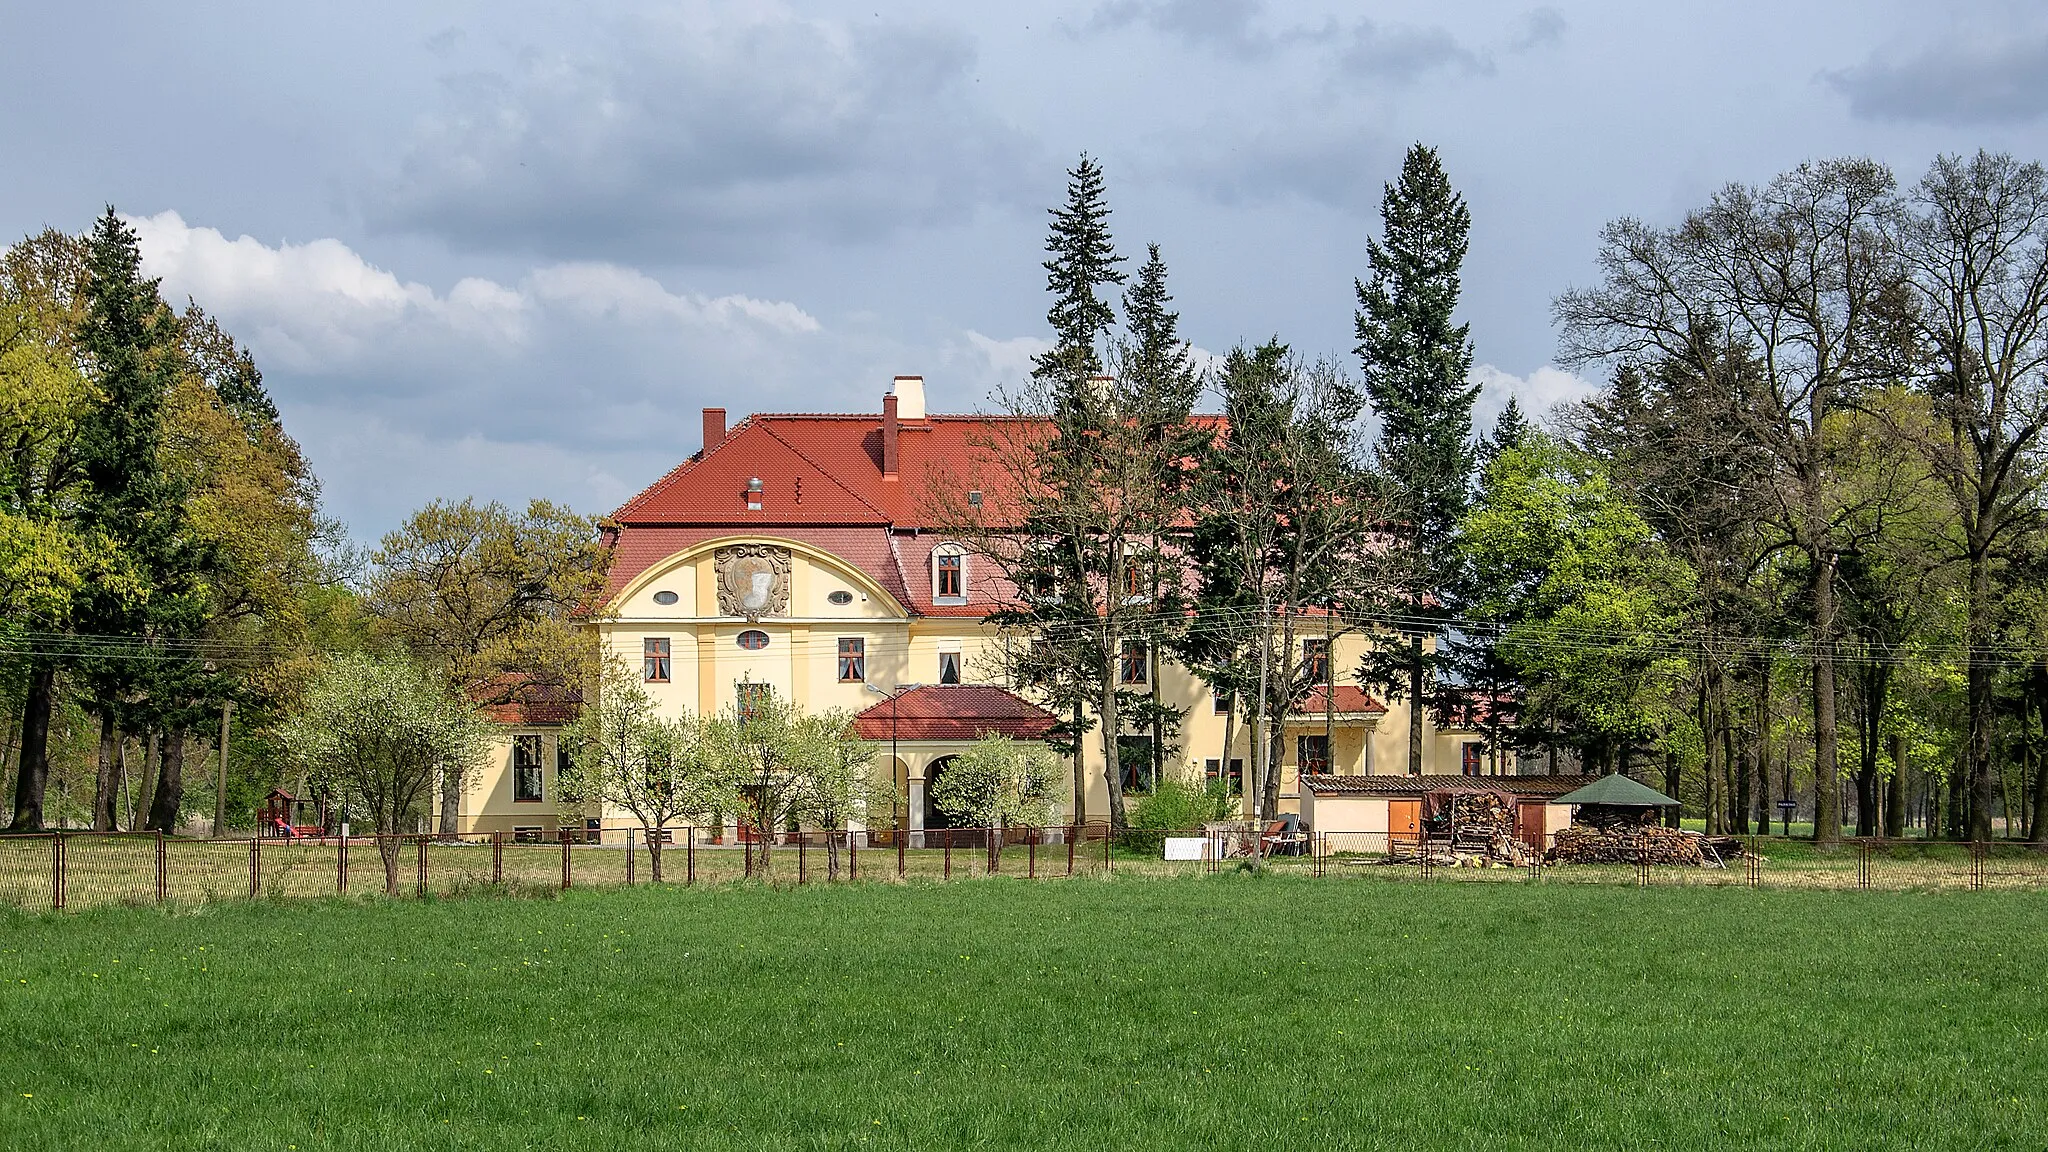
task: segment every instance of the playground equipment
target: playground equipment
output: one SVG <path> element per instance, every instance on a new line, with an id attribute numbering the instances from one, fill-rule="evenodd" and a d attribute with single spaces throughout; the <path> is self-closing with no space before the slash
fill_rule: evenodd
<path id="1" fill-rule="evenodd" d="M 266 838 L 295 839 L 328 836 L 328 812 L 325 800 L 321 798 L 299 798 L 281 788 L 274 788 L 264 799 L 260 812 L 261 835 Z"/>

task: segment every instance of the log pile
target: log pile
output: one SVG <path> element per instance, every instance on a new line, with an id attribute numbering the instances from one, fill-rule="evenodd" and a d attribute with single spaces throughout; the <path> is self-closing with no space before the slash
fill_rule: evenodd
<path id="1" fill-rule="evenodd" d="M 1699 833 L 1644 824 L 1617 824 L 1602 828 L 1576 825 L 1559 831 L 1554 838 L 1550 859 L 1557 863 L 1586 864 L 1630 864 L 1675 865 L 1699 867 L 1721 866 L 1720 859 L 1708 851 L 1706 838 Z"/>

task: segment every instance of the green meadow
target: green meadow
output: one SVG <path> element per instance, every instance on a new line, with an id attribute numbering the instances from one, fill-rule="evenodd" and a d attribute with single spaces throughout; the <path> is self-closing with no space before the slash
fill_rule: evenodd
<path id="1" fill-rule="evenodd" d="M 573 891 L 560 898 L 268 901 L 0 917 L 0 1144 L 10 1148 L 429 1149 L 620 1148 L 2037 1148 L 2048 1142 L 2048 903 L 2033 893 L 1874 893 L 1508 884 L 1337 882 L 1227 874 L 1216 878 L 1024 881 Z"/>

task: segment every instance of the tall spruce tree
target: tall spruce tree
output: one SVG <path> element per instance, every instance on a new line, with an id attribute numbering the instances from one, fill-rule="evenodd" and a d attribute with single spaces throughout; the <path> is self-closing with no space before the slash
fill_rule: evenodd
<path id="1" fill-rule="evenodd" d="M 188 483 L 169 463 L 165 445 L 166 412 L 172 389 L 184 366 L 179 319 L 160 299 L 157 281 L 143 276 L 136 234 L 108 207 L 88 237 L 88 305 L 79 341 L 100 396 L 81 426 L 80 452 L 86 484 L 81 516 L 91 529 L 121 543 L 142 596 L 113 583 L 87 591 L 83 631 L 132 637 L 161 649 L 152 660 L 83 657 L 77 670 L 97 712 L 105 718 L 141 710 L 166 733 L 164 755 L 147 822 L 152 829 L 174 830 L 183 793 L 182 768 L 184 733 L 223 692 L 221 671 L 203 662 L 186 642 L 200 635 L 210 613 L 204 575 L 212 560 L 187 529 Z"/>
<path id="2" fill-rule="evenodd" d="M 1183 593 L 1173 534 L 1183 522 L 1194 462 L 1189 413 L 1199 387 L 1171 309 L 1164 264 L 1155 251 L 1125 302 L 1130 325 L 1115 339 L 1116 311 L 1109 292 L 1126 279 L 1110 237 L 1102 171 L 1085 155 L 1069 175 L 1066 204 L 1053 210 L 1045 265 L 1055 346 L 1035 360 L 1030 383 L 999 400 L 1010 420 L 993 421 L 978 443 L 974 478 L 938 479 L 926 487 L 929 522 L 973 545 L 1015 594 L 988 617 L 1020 642 L 1009 645 L 1008 675 L 1069 715 L 1076 760 L 1076 812 L 1083 811 L 1078 735 L 1096 728 L 1101 741 L 1110 823 L 1125 826 L 1124 771 L 1118 736 L 1157 727 L 1163 739 L 1170 716 L 1151 708 L 1150 642 L 1175 615 Z"/>
<path id="3" fill-rule="evenodd" d="M 1409 772 L 1422 772 L 1422 711 L 1428 704 L 1437 661 L 1425 648 L 1431 618 L 1445 615 L 1457 524 L 1465 512 L 1475 457 L 1471 412 L 1479 388 L 1469 381 L 1472 353 L 1468 327 L 1454 322 L 1470 225 L 1469 208 L 1451 186 L 1434 149 L 1417 144 L 1407 152 L 1399 179 L 1385 188 L 1382 205 L 1384 237 L 1368 241 L 1369 281 L 1357 283 L 1356 331 L 1366 393 L 1381 423 L 1376 456 L 1388 479 L 1397 513 L 1405 527 L 1400 537 L 1407 577 L 1394 609 L 1405 619 L 1406 652 L 1375 648 L 1360 673 L 1363 680 L 1410 704 Z"/>

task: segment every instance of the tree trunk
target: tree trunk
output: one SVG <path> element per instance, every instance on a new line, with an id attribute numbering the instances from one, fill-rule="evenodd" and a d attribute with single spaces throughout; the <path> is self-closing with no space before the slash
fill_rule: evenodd
<path id="1" fill-rule="evenodd" d="M 403 844 L 396 828 L 396 819 L 390 820 L 390 826 L 384 826 L 383 813 L 380 813 L 380 824 L 377 840 L 378 851 L 385 875 L 385 891 L 387 896 L 395 897 L 399 894 L 398 881 L 398 858 Z M 170 759 L 167 746 L 166 760 Z"/>
<path id="2" fill-rule="evenodd" d="M 143 748 L 142 764 L 137 780 L 136 810 L 139 825 L 147 829 L 155 795 L 160 759 L 160 736 L 155 730 L 146 729 L 139 735 Z"/>
<path id="3" fill-rule="evenodd" d="M 1902 733 L 1894 732 L 1889 736 L 1890 752 L 1893 768 L 1889 783 L 1883 823 L 1883 836 L 1895 839 L 1903 836 L 1906 805 L 1906 739 Z"/>
<path id="4" fill-rule="evenodd" d="M 1418 633 L 1410 637 L 1409 702 L 1410 707 L 1409 728 L 1409 775 L 1420 775 L 1424 773 L 1423 754 L 1423 731 L 1422 714 L 1424 706 L 1422 689 L 1423 681 L 1423 637 Z"/>
<path id="5" fill-rule="evenodd" d="M 1110 827 L 1113 835 L 1121 836 L 1129 827 L 1122 788 L 1118 742 L 1121 726 L 1121 718 L 1117 693 L 1118 673 L 1116 648 L 1113 642 L 1104 661 L 1100 680 L 1102 687 L 1098 705 L 1101 724 L 1101 739 L 1104 752 Z"/>
<path id="6" fill-rule="evenodd" d="M 1814 842 L 1828 846 L 1838 844 L 1841 838 L 1839 794 L 1839 749 L 1837 723 L 1837 688 L 1833 644 L 1836 617 L 1835 580 L 1837 557 L 1828 547 L 1817 546 L 1808 550 L 1813 569 L 1809 589 L 1814 607 L 1813 709 L 1814 721 L 1815 779 Z"/>
<path id="7" fill-rule="evenodd" d="M 104 832 L 116 830 L 119 822 L 118 799 L 117 754 L 121 734 L 114 721 L 113 713 L 110 709 L 101 715 L 101 730 L 98 744 L 93 813 L 93 829 Z"/>
<path id="8" fill-rule="evenodd" d="M 1968 833 L 1972 841 L 1990 840 L 1992 790 L 1990 765 L 1994 718 L 1994 668 L 1987 649 L 1990 644 L 1990 566 L 1984 548 L 1970 547 L 1968 558 L 1965 634 L 1967 656 L 1966 707 L 1967 716 L 1966 779 L 1970 797 Z"/>
<path id="9" fill-rule="evenodd" d="M 662 865 L 662 852 L 665 830 L 663 826 L 658 825 L 646 831 L 646 837 L 652 881 L 658 884 L 663 880 Z"/>
<path id="10" fill-rule="evenodd" d="M 460 767 L 451 765 L 443 769 L 437 832 L 442 839 L 452 839 L 459 834 L 460 807 L 463 789 L 463 774 Z"/>
<path id="11" fill-rule="evenodd" d="M 8 830 L 15 832 L 37 832 L 43 830 L 45 794 L 49 775 L 48 740 L 55 698 L 55 666 L 40 662 L 31 667 L 24 707 L 19 765 L 16 781 L 13 816 Z"/>
<path id="12" fill-rule="evenodd" d="M 183 726 L 174 726 L 164 732 L 158 779 L 150 810 L 148 828 L 168 834 L 175 832 L 183 797 L 182 769 L 184 756 L 185 734 Z"/>
<path id="13" fill-rule="evenodd" d="M 830 827 L 832 822 L 828 822 L 825 832 L 828 859 L 828 880 L 838 880 L 840 871 L 840 853 L 839 849 L 841 833 Z"/>
<path id="14" fill-rule="evenodd" d="M 1676 752 L 1667 750 L 1665 760 L 1665 784 L 1669 795 L 1676 799 L 1681 786 L 1680 762 Z M 1676 828 L 1681 826 L 1682 816 L 1682 807 L 1672 807 L 1664 810 L 1664 821 L 1667 827 Z M 1713 809 L 1710 801 L 1708 809 L 1708 818 L 1710 822 L 1713 818 Z"/>
<path id="15" fill-rule="evenodd" d="M 1719 806 L 1720 797 L 1716 784 L 1716 754 L 1713 721 L 1713 672 L 1710 666 L 1701 681 L 1698 697 L 1698 722 L 1703 741 L 1703 827 L 1709 836 L 1721 834 Z M 1667 752 L 1665 791 L 1672 798 L 1682 800 L 1678 764 L 1675 754 Z M 1681 827 L 1683 807 L 1664 810 L 1663 815 L 1665 825 L 1670 828 Z"/>
<path id="16" fill-rule="evenodd" d="M 1733 809 L 1733 830 L 1736 835 L 1745 836 L 1751 834 L 1752 820 L 1753 775 L 1749 744 L 1742 742 L 1731 751 L 1736 793 Z"/>

